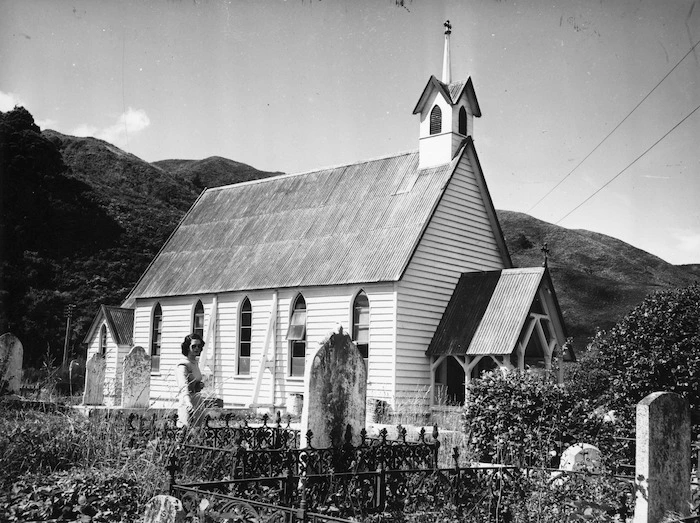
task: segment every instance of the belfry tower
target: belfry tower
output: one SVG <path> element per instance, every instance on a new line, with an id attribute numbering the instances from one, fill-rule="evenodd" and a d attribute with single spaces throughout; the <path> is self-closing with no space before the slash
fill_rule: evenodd
<path id="1" fill-rule="evenodd" d="M 445 23 L 445 39 L 441 81 L 432 75 L 428 81 L 413 112 L 420 116 L 419 149 L 419 169 L 427 168 L 445 164 L 451 161 L 460 149 L 467 136 L 473 136 L 473 117 L 480 117 L 481 113 L 471 79 L 453 82 L 451 78 L 451 64 L 450 37 L 452 27 L 448 19 Z"/>

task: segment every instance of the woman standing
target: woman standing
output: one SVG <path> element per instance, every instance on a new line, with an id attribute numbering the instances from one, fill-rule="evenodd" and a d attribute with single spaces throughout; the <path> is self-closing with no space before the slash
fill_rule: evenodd
<path id="1" fill-rule="evenodd" d="M 197 361 L 202 351 L 204 344 L 202 337 L 196 333 L 192 333 L 184 338 L 181 348 L 183 356 L 177 365 L 175 373 L 179 392 L 178 427 L 195 425 L 197 420 L 201 416 L 202 404 L 200 393 L 203 387 L 202 376 Z"/>

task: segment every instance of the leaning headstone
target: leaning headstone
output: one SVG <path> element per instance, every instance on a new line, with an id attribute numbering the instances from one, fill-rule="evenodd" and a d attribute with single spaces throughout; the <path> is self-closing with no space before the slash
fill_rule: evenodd
<path id="1" fill-rule="evenodd" d="M 173 496 L 165 495 L 157 495 L 149 500 L 145 506 L 144 523 L 177 523 L 184 522 L 186 514 L 181 501 Z"/>
<path id="2" fill-rule="evenodd" d="M 104 357 L 98 354 L 93 354 L 86 364 L 85 386 L 83 396 L 83 405 L 102 405 L 104 401 L 104 387 L 105 379 L 106 361 Z"/>
<path id="3" fill-rule="evenodd" d="M 304 402 L 302 409 L 302 444 L 306 443 L 304 436 L 310 429 L 313 434 L 311 445 L 316 448 L 339 447 L 343 445 L 348 429 L 354 446 L 361 443 L 360 432 L 364 427 L 366 411 L 366 389 L 367 373 L 362 354 L 340 325 L 323 340 L 315 354 L 311 356 L 306 371 Z"/>
<path id="4" fill-rule="evenodd" d="M 149 404 L 150 390 L 151 359 L 142 346 L 134 346 L 124 359 L 122 376 L 121 405 L 124 408 L 148 408 Z"/>
<path id="5" fill-rule="evenodd" d="M 23 358 L 23 346 L 19 339 L 14 335 L 10 333 L 5 333 L 0 338 L 0 394 L 6 388 L 5 392 L 12 394 L 19 394 L 20 390 Z"/>
<path id="6" fill-rule="evenodd" d="M 673 512 L 687 516 L 689 512 L 691 467 L 690 416 L 688 402 L 677 394 L 665 392 L 654 392 L 637 404 L 636 413 L 636 497 L 634 523 L 659 523 L 666 513 Z"/>
<path id="7" fill-rule="evenodd" d="M 581 472 L 602 473 L 601 456 L 600 449 L 592 445 L 583 443 L 578 443 L 565 449 L 562 454 L 559 467 L 561 470 Z"/>

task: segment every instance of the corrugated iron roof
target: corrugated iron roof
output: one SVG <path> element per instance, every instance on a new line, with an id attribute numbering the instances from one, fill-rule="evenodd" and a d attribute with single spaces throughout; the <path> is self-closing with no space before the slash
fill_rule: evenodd
<path id="1" fill-rule="evenodd" d="M 88 344 L 98 325 L 100 325 L 103 319 L 107 322 L 115 342 L 119 345 L 133 345 L 134 309 L 111 306 L 101 305 L 99 310 L 89 328 L 83 342 Z"/>
<path id="2" fill-rule="evenodd" d="M 514 349 L 546 270 L 541 267 L 535 267 L 473 273 L 466 273 L 461 276 L 437 330 L 426 352 L 428 356 L 449 355 L 483 355 L 490 354 L 499 355 L 510 354 Z"/>
<path id="3" fill-rule="evenodd" d="M 134 310 L 130 309 L 108 306 L 103 306 L 105 317 L 108 322 L 116 343 L 119 345 L 132 345 L 133 341 L 134 314 Z"/>
<path id="4" fill-rule="evenodd" d="M 286 175 L 206 190 L 200 197 L 134 288 L 128 299 L 257 289 L 391 281 L 399 279 L 461 155 L 448 164 L 418 171 L 418 153 L 412 152 L 365 162 L 293 175 Z"/>

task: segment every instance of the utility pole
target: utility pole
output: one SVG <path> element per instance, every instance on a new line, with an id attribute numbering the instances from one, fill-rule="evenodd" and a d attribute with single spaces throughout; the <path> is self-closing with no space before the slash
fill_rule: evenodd
<path id="1" fill-rule="evenodd" d="M 67 364 L 68 350 L 70 338 L 71 330 L 71 324 L 73 312 L 75 305 L 69 303 L 64 310 L 64 314 L 66 318 L 66 330 L 62 363 L 62 367 L 65 368 Z"/>

